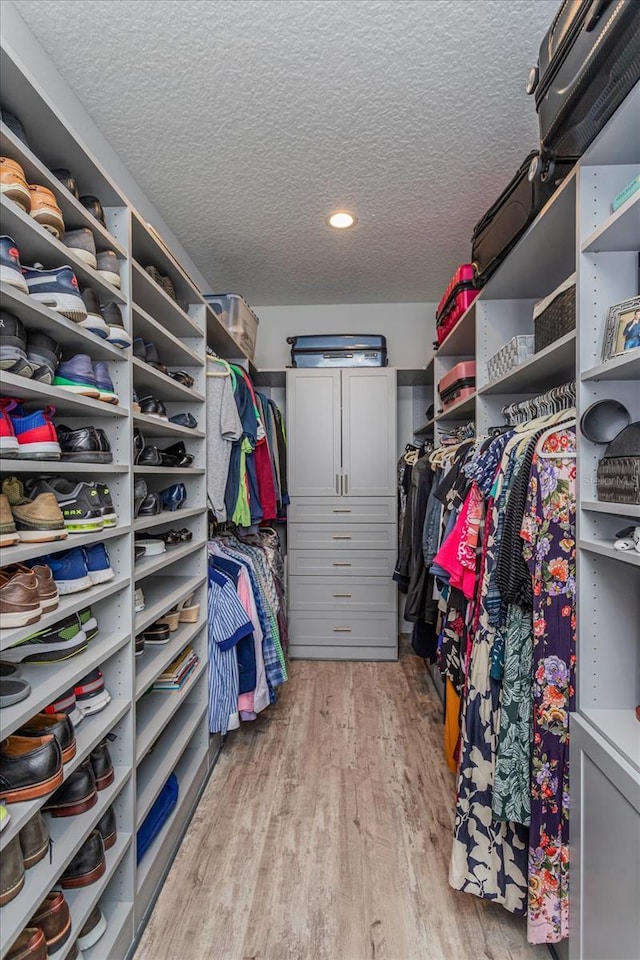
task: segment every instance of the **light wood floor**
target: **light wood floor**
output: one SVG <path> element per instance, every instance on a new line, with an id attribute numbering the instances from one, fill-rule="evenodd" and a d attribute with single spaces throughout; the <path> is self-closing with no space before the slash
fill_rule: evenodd
<path id="1" fill-rule="evenodd" d="M 546 948 L 527 945 L 524 921 L 493 905 L 451 890 L 447 882 L 453 806 L 453 780 L 441 756 L 441 706 L 420 659 L 408 654 L 397 664 L 296 662 L 277 706 L 230 736 L 172 868 L 136 954 L 139 960 L 549 960 Z"/>

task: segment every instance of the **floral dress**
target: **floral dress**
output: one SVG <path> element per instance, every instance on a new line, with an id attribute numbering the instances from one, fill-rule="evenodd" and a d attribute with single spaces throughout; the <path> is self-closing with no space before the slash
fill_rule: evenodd
<path id="1" fill-rule="evenodd" d="M 569 715 L 574 708 L 575 668 L 575 585 L 576 563 L 575 525 L 575 430 L 559 430 L 539 443 L 533 460 L 528 497 L 521 533 L 524 543 L 524 555 L 530 569 L 533 586 L 533 737 L 530 832 L 528 866 L 528 940 L 533 943 L 557 942 L 569 935 Z M 548 459 L 540 454 L 555 455 Z"/>

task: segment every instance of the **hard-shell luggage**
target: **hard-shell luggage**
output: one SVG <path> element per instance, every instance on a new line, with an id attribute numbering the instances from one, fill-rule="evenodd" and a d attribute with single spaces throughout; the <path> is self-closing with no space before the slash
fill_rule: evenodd
<path id="1" fill-rule="evenodd" d="M 307 335 L 287 338 L 287 342 L 291 345 L 291 366 L 299 368 L 336 367 L 381 367 L 388 364 L 386 338 L 381 335 L 359 335 L 337 334 L 335 335 Z"/>
<path id="2" fill-rule="evenodd" d="M 478 295 L 479 290 L 475 282 L 473 264 L 462 264 L 455 272 L 438 306 L 436 313 L 436 333 L 438 345 L 443 342 Z"/>
<path id="3" fill-rule="evenodd" d="M 640 78 L 640 5 L 637 0 L 563 0 L 561 5 L 540 47 L 538 65 L 532 69 L 527 87 L 527 93 L 534 94 L 539 121 L 543 176 L 549 173 L 549 161 L 565 158 L 578 159 L 590 144 Z"/>
<path id="4" fill-rule="evenodd" d="M 532 160 L 539 154 L 533 150 L 524 160 L 516 174 L 495 202 L 475 226 L 472 239 L 472 258 L 476 283 L 481 287 L 485 284 L 505 258 L 572 168 L 574 161 L 557 162 L 552 178 L 529 180 L 528 175 Z"/>
<path id="5" fill-rule="evenodd" d="M 462 361 L 457 364 L 445 375 L 441 378 L 438 384 L 438 393 L 444 410 L 475 392 L 476 386 L 476 361 Z"/>

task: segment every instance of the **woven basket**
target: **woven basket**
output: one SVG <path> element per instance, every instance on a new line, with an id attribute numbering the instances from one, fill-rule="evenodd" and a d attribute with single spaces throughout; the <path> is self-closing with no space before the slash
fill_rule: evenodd
<path id="1" fill-rule="evenodd" d="M 617 458 L 603 458 L 598 464 L 596 481 L 598 500 L 603 501 L 625 504 L 640 504 L 640 457 L 621 457 Z"/>
<path id="2" fill-rule="evenodd" d="M 549 303 L 541 313 L 534 317 L 535 352 L 538 352 L 576 328 L 576 289 L 574 285 L 560 293 Z"/>

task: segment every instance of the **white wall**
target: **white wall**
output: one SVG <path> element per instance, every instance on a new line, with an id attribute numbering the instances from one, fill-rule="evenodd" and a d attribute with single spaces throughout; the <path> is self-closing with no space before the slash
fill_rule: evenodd
<path id="1" fill-rule="evenodd" d="M 435 337 L 435 303 L 384 303 L 380 304 L 359 304 L 280 306 L 266 306 L 251 304 L 260 320 L 255 361 L 258 368 L 283 368 L 290 363 L 290 346 L 286 341 L 286 337 L 309 334 L 372 333 L 386 336 L 389 362 L 390 366 L 414 368 L 423 366 L 432 352 L 432 343 Z"/>

